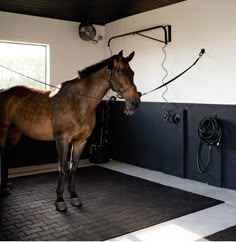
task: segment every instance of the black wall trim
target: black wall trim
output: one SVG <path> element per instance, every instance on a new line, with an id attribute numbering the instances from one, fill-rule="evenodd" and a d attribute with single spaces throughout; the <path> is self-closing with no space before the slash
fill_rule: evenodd
<path id="1" fill-rule="evenodd" d="M 142 102 L 136 113 L 132 116 L 126 116 L 123 112 L 124 106 L 124 102 L 116 102 L 111 105 L 110 128 L 110 136 L 111 158 L 115 160 L 159 171 L 176 176 L 207 183 L 215 186 L 228 188 L 236 190 L 236 178 L 235 174 L 236 168 L 236 105 L 230 105 L 170 103 Z M 216 114 L 224 126 L 223 143 L 221 147 L 213 147 L 212 160 L 209 170 L 206 174 L 200 174 L 197 170 L 196 162 L 199 143 L 197 129 L 200 121 L 207 116 L 212 116 Z M 13 153 L 9 155 L 9 167 L 14 167 L 57 162 L 57 156 L 54 142 L 48 142 L 36 141 L 23 137 Z M 89 153 L 91 144 L 99 144 L 99 140 L 101 127 L 101 112 L 105 102 L 103 101 L 99 106 L 97 112 L 97 125 L 85 148 L 81 158 L 89 158 Z M 180 122 L 176 124 L 170 121 L 165 121 L 164 118 L 166 112 L 179 115 Z M 203 160 L 207 153 L 203 149 Z"/>
<path id="2" fill-rule="evenodd" d="M 181 177 L 185 177 L 184 170 L 184 125 L 184 110 L 180 108 L 168 110 L 170 115 L 179 114 L 180 120 L 178 124 L 173 123 L 172 120 L 164 120 L 165 109 L 162 109 L 161 105 L 157 105 L 152 103 L 142 103 L 140 107 L 133 116 L 125 116 L 122 109 L 124 104 L 121 102 L 117 102 L 112 109 L 111 124 L 112 154 L 112 159 L 140 166 L 147 168 L 164 172 L 173 175 Z"/>
<path id="3" fill-rule="evenodd" d="M 111 127 L 112 145 L 112 158 L 116 160 L 178 176 L 210 184 L 215 186 L 236 189 L 236 179 L 235 175 L 236 165 L 236 105 L 231 105 L 192 104 L 178 103 L 168 103 L 170 104 L 151 102 L 142 102 L 136 113 L 131 117 L 126 117 L 123 113 L 123 102 L 116 102 L 112 109 Z M 199 143 L 199 138 L 197 132 L 198 126 L 200 121 L 207 116 L 213 116 L 215 113 L 221 121 L 224 127 L 223 142 L 221 147 L 213 147 L 212 152 L 212 160 L 208 172 L 204 174 L 200 174 L 197 169 L 196 162 Z M 167 111 L 180 114 L 181 121 L 177 125 L 164 120 L 164 115 Z M 203 149 L 202 157 L 207 159 L 207 151 Z"/>

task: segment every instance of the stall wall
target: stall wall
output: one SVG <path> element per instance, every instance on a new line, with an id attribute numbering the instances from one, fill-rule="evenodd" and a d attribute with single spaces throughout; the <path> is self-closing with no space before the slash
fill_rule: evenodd
<path id="1" fill-rule="evenodd" d="M 234 25 L 236 18 L 235 12 L 236 4 L 236 0 L 188 0 L 173 5 L 129 17 L 106 25 L 105 33 L 107 43 L 110 37 L 121 34 L 160 25 L 172 25 L 172 42 L 167 45 L 164 49 L 166 52 L 166 60 L 163 65 L 168 72 L 165 82 L 180 73 L 195 61 L 201 49 L 205 47 L 206 53 L 196 66 L 169 86 L 168 92 L 163 96 L 170 102 L 177 102 L 223 104 L 236 104 L 236 97 L 234 89 L 236 84 L 235 79 L 236 74 L 234 53 L 236 53 L 236 29 Z M 166 73 L 162 66 L 163 61 L 165 56 L 163 50 L 164 44 L 136 35 L 111 40 L 111 49 L 114 54 L 123 48 L 126 55 L 135 50 L 136 54 L 131 64 L 135 72 L 135 81 L 140 91 L 145 92 L 161 84 L 162 80 Z M 161 91 L 155 92 L 142 98 L 142 101 L 164 102 L 162 95 L 165 89 Z M 144 34 L 164 40 L 164 32 L 160 29 L 144 33 Z M 105 48 L 106 55 L 109 56 L 110 52 L 106 44 Z"/>
<path id="2" fill-rule="evenodd" d="M 55 84 L 73 77 L 77 74 L 77 70 L 110 56 L 110 51 L 107 45 L 108 40 L 113 36 L 159 25 L 172 25 L 172 42 L 166 46 L 162 43 L 135 35 L 113 40 L 110 45 L 112 54 L 117 54 L 122 48 L 126 56 L 133 50 L 137 53 L 130 64 L 135 73 L 135 82 L 140 92 L 146 92 L 169 80 L 189 67 L 198 57 L 200 51 L 203 47 L 207 51 L 195 66 L 169 86 L 166 94 L 164 89 L 142 97 L 142 103 L 134 116 L 128 118 L 123 114 L 124 102 L 117 102 L 111 112 L 111 134 L 112 158 L 120 161 L 127 162 L 163 172 L 220 186 L 236 189 L 234 176 L 236 151 L 234 138 L 236 123 L 236 118 L 232 114 L 236 112 L 235 78 L 236 74 L 234 53 L 236 53 L 236 29 L 234 25 L 236 18 L 235 12 L 236 6 L 235 0 L 188 0 L 183 2 L 129 17 L 108 24 L 104 27 L 96 25 L 97 33 L 105 36 L 105 40 L 95 45 L 90 42 L 81 41 L 78 36 L 78 23 L 0 12 L 0 39 L 27 42 L 49 44 L 50 48 L 50 75 L 51 83 Z M 214 154 L 210 172 L 202 175 L 197 172 L 196 165 L 196 154 L 199 144 L 197 133 L 198 124 L 204 116 L 217 114 L 223 123 L 225 132 L 222 146 Z M 174 125 L 165 121 L 163 117 L 166 111 L 176 112 L 181 116 L 180 124 Z M 146 34 L 159 39 L 164 40 L 163 30 L 154 30 Z M 37 155 L 31 159 L 39 159 Z M 127 139 L 127 131 L 130 132 Z"/>
<path id="3" fill-rule="evenodd" d="M 78 71 L 92 64 L 96 63 L 104 58 L 104 41 L 100 41 L 96 44 L 94 44 L 90 41 L 84 41 L 80 39 L 78 32 L 79 23 L 32 16 L 4 12 L 0 12 L 0 40 L 4 41 L 23 42 L 41 44 L 45 44 L 49 46 L 49 56 L 50 82 L 52 85 L 56 85 L 64 81 L 74 78 L 77 74 Z M 37 165 L 48 163 L 57 162 L 57 156 L 54 142 L 48 142 L 36 141 L 23 137 L 20 142 L 14 150 L 9 156 L 9 167 L 15 167 Z M 104 36 L 105 26 L 95 26 L 98 35 Z M 85 157 L 88 157 L 89 148 L 85 150 Z M 5 65 L 3 64 L 0 59 L 0 64 Z"/>
<path id="4" fill-rule="evenodd" d="M 81 69 L 97 62 L 104 58 L 104 42 L 100 41 L 96 44 L 94 44 L 90 41 L 84 41 L 80 39 L 78 32 L 79 22 L 74 22 L 31 16 L 4 12 L 0 12 L 0 40 L 21 42 L 45 44 L 49 45 L 50 51 L 50 82 L 54 85 L 77 76 L 77 71 Z M 96 26 L 97 34 L 104 36 L 104 26 Z"/>
<path id="5" fill-rule="evenodd" d="M 133 117 L 126 117 L 121 113 L 125 105 L 121 102 L 117 103 L 113 111 L 111 124 L 112 136 L 112 158 L 117 160 L 179 176 L 208 183 L 212 185 L 236 189 L 235 174 L 236 140 L 235 136 L 236 128 L 236 97 L 235 93 L 236 81 L 235 55 L 236 51 L 236 29 L 234 25 L 236 18 L 235 12 L 236 6 L 236 0 L 188 0 L 180 3 L 126 18 L 106 25 L 105 32 L 106 42 L 114 36 L 160 25 L 172 25 L 172 41 L 165 46 L 165 44 L 135 35 L 113 39 L 110 43 L 111 53 L 116 53 L 122 49 L 127 56 L 133 49 L 136 53 L 134 58 L 130 64 L 135 73 L 135 82 L 139 90 L 144 93 L 156 87 L 178 75 L 194 63 L 199 56 L 199 52 L 204 48 L 206 52 L 195 66 L 168 86 L 168 90 L 164 88 L 142 97 L 142 103 Z M 200 141 L 198 135 L 198 126 L 201 120 L 208 116 L 212 117 L 216 115 L 224 125 L 222 145 L 212 148 L 211 160 L 209 168 L 203 175 L 199 173 L 197 167 L 197 158 Z M 180 114 L 180 123 L 176 125 L 164 119 L 166 112 Z M 164 40 L 164 33 L 162 29 L 143 33 L 149 36 Z M 206 164 L 208 156 L 207 152 L 202 152 L 202 159 Z M 110 50 L 106 44 L 105 49 L 106 56 L 110 56 Z M 207 146 L 203 149 L 208 150 Z"/>

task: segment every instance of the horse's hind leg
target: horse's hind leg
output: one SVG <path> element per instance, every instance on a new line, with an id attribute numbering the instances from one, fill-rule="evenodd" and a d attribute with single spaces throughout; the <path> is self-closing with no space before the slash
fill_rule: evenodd
<path id="1" fill-rule="evenodd" d="M 20 139 L 22 134 L 15 126 L 11 125 L 10 124 L 8 131 L 6 143 L 5 150 L 5 157 L 6 163 L 5 161 L 6 167 L 6 172 L 4 173 L 8 174 L 8 170 L 9 154 L 11 154 L 16 146 Z M 11 189 L 13 188 L 10 182 L 7 182 L 7 185 L 9 189 Z"/>
<path id="2" fill-rule="evenodd" d="M 6 149 L 6 143 L 8 132 L 8 125 L 0 124 L 0 149 L 1 167 L 1 192 L 4 194 L 9 194 L 8 181 L 8 166 L 6 158 L 6 152 L 5 147 Z"/>
<path id="3" fill-rule="evenodd" d="M 56 209 L 59 211 L 66 211 L 67 209 L 66 203 L 64 201 L 63 195 L 64 191 L 64 187 L 65 179 L 67 174 L 68 168 L 67 159 L 68 153 L 68 149 L 69 145 L 66 139 L 56 139 L 56 144 L 58 156 L 59 166 L 59 178 L 56 193 L 57 191 L 57 199 L 55 203 Z"/>
<path id="4" fill-rule="evenodd" d="M 12 186 L 10 182 L 9 184 L 8 177 L 8 160 L 7 158 L 9 154 L 13 149 L 16 144 L 17 144 L 21 137 L 21 133 L 14 127 L 10 125 L 8 129 L 8 126 L 6 125 L 2 125 L 0 129 L 0 143 L 1 157 L 0 155 L 2 167 L 1 168 L 1 184 L 2 190 L 4 194 L 9 194 L 9 193 L 12 188 Z"/>
<path id="5" fill-rule="evenodd" d="M 87 140 L 84 141 L 76 140 L 72 142 L 72 149 L 70 167 L 70 171 L 69 178 L 68 189 L 71 195 L 71 203 L 73 206 L 80 207 L 82 206 L 82 203 L 79 197 L 76 193 L 75 189 L 76 171 L 78 167 L 80 156 L 85 145 Z"/>

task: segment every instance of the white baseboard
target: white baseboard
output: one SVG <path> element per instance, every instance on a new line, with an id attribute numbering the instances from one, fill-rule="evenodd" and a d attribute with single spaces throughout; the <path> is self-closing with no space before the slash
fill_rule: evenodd
<path id="1" fill-rule="evenodd" d="M 38 174 L 51 172 L 56 171 L 58 171 L 58 163 L 49 163 L 49 164 L 30 166 L 28 166 L 16 168 L 11 168 L 8 170 L 9 176 L 9 178 L 24 176 Z M 80 160 L 79 167 L 94 165 L 87 159 Z"/>

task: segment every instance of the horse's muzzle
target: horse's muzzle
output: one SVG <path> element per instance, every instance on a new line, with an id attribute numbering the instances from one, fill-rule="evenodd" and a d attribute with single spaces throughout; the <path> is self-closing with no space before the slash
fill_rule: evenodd
<path id="1" fill-rule="evenodd" d="M 140 97 L 141 96 L 137 95 L 136 96 L 128 98 L 126 101 L 126 106 L 124 112 L 127 115 L 133 115 L 135 111 L 138 107 L 140 103 L 141 102 Z"/>

